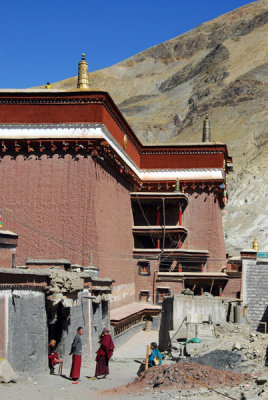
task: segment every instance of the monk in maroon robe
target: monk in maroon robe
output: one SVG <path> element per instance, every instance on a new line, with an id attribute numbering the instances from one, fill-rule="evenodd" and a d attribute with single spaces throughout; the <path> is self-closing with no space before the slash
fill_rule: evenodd
<path id="1" fill-rule="evenodd" d="M 58 364 L 62 364 L 63 362 L 63 361 L 59 359 L 59 355 L 58 354 L 55 350 L 56 344 L 56 340 L 52 339 L 51 339 L 48 346 L 48 357 L 50 372 L 50 374 L 54 374 L 54 370 L 56 365 Z"/>
<path id="2" fill-rule="evenodd" d="M 100 376 L 104 376 L 105 379 L 109 373 L 109 361 L 113 354 L 114 348 L 114 344 L 112 339 L 109 333 L 109 329 L 105 328 L 102 333 L 100 337 L 100 341 L 99 342 L 100 346 L 96 354 L 97 354 L 96 359 L 97 365 L 96 363 L 95 377 L 93 378 L 96 378 Z"/>

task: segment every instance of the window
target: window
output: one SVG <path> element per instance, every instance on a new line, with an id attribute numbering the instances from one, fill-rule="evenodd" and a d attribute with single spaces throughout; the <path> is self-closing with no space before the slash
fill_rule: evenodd
<path id="1" fill-rule="evenodd" d="M 150 263 L 147 261 L 140 261 L 139 263 L 138 261 L 139 275 L 150 276 Z"/>
<path id="2" fill-rule="evenodd" d="M 171 295 L 171 290 L 168 288 L 157 288 L 156 291 L 156 303 L 162 303 L 165 296 L 166 297 Z"/>
<path id="3" fill-rule="evenodd" d="M 140 291 L 139 297 L 139 301 L 142 302 L 148 302 L 150 297 L 150 292 L 148 291 Z"/>

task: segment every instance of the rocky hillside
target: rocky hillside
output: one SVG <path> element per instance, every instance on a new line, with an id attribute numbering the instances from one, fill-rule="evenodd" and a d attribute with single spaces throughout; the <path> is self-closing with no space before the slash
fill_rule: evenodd
<path id="1" fill-rule="evenodd" d="M 268 0 L 260 0 L 221 16 L 171 40 L 155 46 L 113 66 L 90 74 L 92 88 L 98 88 L 109 92 L 140 139 L 144 142 L 182 142 L 201 141 L 203 117 L 208 113 L 211 123 L 213 140 L 226 142 L 234 162 L 234 173 L 229 176 L 229 202 L 224 212 L 224 222 L 227 251 L 233 254 L 243 248 L 250 247 L 254 236 L 258 236 L 261 250 L 268 250 L 268 206 L 267 202 L 268 174 L 267 92 L 268 82 L 268 40 L 267 34 Z M 54 88 L 74 89 L 76 85 L 76 76 L 69 79 L 53 84 Z M 90 58 L 95 55 L 87 55 L 90 63 Z"/>

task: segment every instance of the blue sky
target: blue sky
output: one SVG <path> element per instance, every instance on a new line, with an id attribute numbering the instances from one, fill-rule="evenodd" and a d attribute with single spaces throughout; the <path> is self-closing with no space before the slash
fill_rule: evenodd
<path id="1" fill-rule="evenodd" d="M 244 0 L 42 0 L 3 0 L 1 4 L 0 45 L 1 56 L 0 69 L 0 88 L 24 88 L 44 84 L 48 81 L 53 82 L 77 75 L 77 64 L 83 51 L 86 53 L 90 71 L 108 67 L 152 46 L 177 36 L 199 25 L 220 15 L 251 2 Z"/>

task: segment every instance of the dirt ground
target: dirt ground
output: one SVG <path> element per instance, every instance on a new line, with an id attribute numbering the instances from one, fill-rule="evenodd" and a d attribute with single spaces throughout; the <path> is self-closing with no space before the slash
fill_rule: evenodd
<path id="1" fill-rule="evenodd" d="M 242 337 L 241 332 L 235 332 L 236 339 L 239 335 L 241 343 L 236 343 L 236 347 L 246 347 L 248 361 L 243 360 L 243 364 L 248 364 L 246 369 L 228 371 L 214 368 L 210 365 L 198 364 L 196 360 L 190 361 L 188 357 L 183 359 L 178 363 L 166 357 L 163 367 L 158 366 L 150 369 L 138 379 L 136 374 L 140 364 L 134 360 L 144 359 L 146 347 L 151 341 L 157 341 L 157 332 L 141 332 L 137 334 L 126 343 L 115 350 L 114 356 L 110 364 L 110 374 L 108 378 L 94 381 L 87 379 L 95 374 L 95 361 L 85 361 L 81 371 L 81 378 L 78 385 L 73 385 L 69 378 L 69 368 L 63 367 L 63 376 L 45 374 L 21 375 L 17 383 L 0 384 L 0 400 L 64 400 L 83 399 L 98 400 L 102 399 L 131 400 L 139 398 L 143 400 L 155 399 L 160 400 L 176 399 L 181 400 L 206 400 L 226 399 L 230 398 L 236 400 L 268 400 L 268 383 L 256 384 L 257 377 L 268 377 L 268 368 L 264 365 L 262 353 L 257 353 L 258 357 L 251 359 L 252 350 L 256 351 L 266 345 L 268 337 L 258 336 L 250 337 L 252 349 L 246 346 L 248 343 Z M 201 386 L 186 378 L 184 374 L 209 387 Z M 210 362 L 213 357 L 209 356 L 207 358 Z M 207 352 L 206 344 L 203 351 Z M 222 337 L 218 342 L 223 343 Z M 228 341 L 230 348 L 230 337 Z"/>

